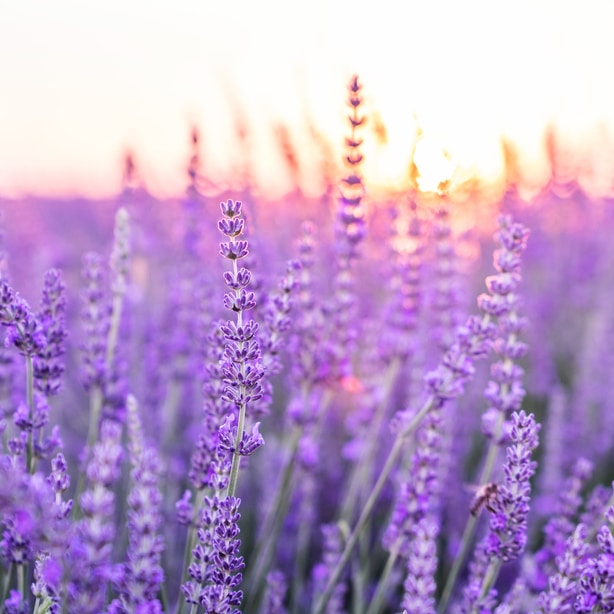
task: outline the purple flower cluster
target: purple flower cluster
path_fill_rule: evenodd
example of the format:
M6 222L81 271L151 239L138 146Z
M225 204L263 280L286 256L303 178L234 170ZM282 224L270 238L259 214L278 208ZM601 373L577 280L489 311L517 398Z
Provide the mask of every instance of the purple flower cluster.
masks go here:
M46 273L40 312L37 317L41 327L45 331L46 345L38 354L34 360L34 383L37 390L48 397L58 393L61 385L61 379L65 366L62 358L65 352L65 341L67 334L65 327L65 312L66 308L65 287L59 271L55 269L51 269Z
M149 612L162 612L158 594L165 576L161 564L161 558L164 546L160 532L162 521L160 510L162 498L158 482L161 469L156 450L145 444L137 405L134 397L128 397L127 404L128 419L127 423L130 440L131 476L132 488L127 500L129 510L127 522L129 541L127 552L127 561L121 578L117 584L120 597L111 604L109 612L115 614L126 614L140 609Z
M257 336L259 325L252 320L243 320L247 312L256 306L255 294L248 289L251 277L250 271L244 267L239 268L238 261L248 256L248 242L239 238L243 233L244 221L241 216L242 202L230 200L220 204L223 216L217 227L229 240L220 244L220 254L232 262L232 270L224 273L224 280L228 290L224 296L224 306L236 314L236 321L230 320L220 326L226 341L223 358L222 368L225 385L223 398L234 407L234 413L228 416L220 427L220 446L228 451L232 458L228 488L228 492L232 497L235 491L240 458L251 454L265 442L258 431L258 425L254 424L251 435L245 432L245 425L248 406L260 400L263 394L262 380L264 372L261 360L261 352Z
M505 480L498 488L497 496L491 504L492 512L490 526L491 530L486 542L486 551L489 556L498 558L504 563L516 559L525 548L527 537L527 523L530 506L530 480L535 472L537 463L531 460L532 452L538 445L538 437L539 427L533 415L528 415L522 410L512 415L512 425L510 434L511 444L507 447L504 468Z
M44 348L46 344L46 338L42 329L26 301L13 290L6 281L1 281L0 286L0 323L7 328L5 344L17 348L21 354L31 357L38 355Z
M106 421L101 424L99 441L93 446L91 456L85 471L86 487L80 498L79 505L83 515L76 527L76 533L70 547L70 562L71 580L66 591L70 610L93 614L103 610L108 583L113 580L115 571L111 556L116 533L116 525L114 519L116 500L113 487L120 477L121 444L122 428L116 422Z
M187 603L204 607L206 612L221 614L235 614L242 601L242 591L236 589L242 581L241 571L245 565L239 553L240 541L238 537L239 532L238 523L240 516L239 511L240 499L233 497L220 498L215 496L205 498L198 536L199 542L192 552L193 560L188 570L192 580L181 586ZM196 607L192 607L192 612L196 611Z

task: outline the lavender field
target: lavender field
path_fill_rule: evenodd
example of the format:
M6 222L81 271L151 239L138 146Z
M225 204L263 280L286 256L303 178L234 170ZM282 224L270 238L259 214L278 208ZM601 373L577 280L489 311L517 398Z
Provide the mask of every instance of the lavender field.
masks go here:
M299 191L272 203L252 188L214 195L201 188L196 154L188 167L186 195L179 203L157 200L129 182L115 201L2 201L0 280L0 432L3 438L0 465L0 602L6 614L228 613L515 613L614 612L614 353L614 202L588 196L575 181L552 182L527 202L512 182L497 203L457 202L445 181L437 193L422 193L413 185L401 194L373 195L363 177L362 131L364 127L361 86L355 78L349 82L345 169L321 198L306 198Z

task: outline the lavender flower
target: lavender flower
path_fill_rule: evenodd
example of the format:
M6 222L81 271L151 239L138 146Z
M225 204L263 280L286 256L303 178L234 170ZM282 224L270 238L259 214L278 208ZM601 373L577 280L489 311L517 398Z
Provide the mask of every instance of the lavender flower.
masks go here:
M226 340L222 328L225 324L221 322L215 322L207 340L205 355L203 393L204 398L203 411L203 419L196 447L191 458L191 466L189 472L189 478L192 485L196 490L202 490L210 483L211 475L211 468L219 441L218 436L219 429L225 417L230 415L234 412L235 406L225 398L226 383L224 382L223 359Z
M455 249L450 222L450 213L446 195L444 194L438 200L435 212L435 219L432 225L434 256L434 268L432 272L433 284L431 302L429 311L433 318L432 332L433 340L440 351L445 352L453 341L455 327L459 324L459 300L457 284L456 257Z
M42 329L27 303L10 287L6 281L1 281L0 286L0 323L8 328L5 342L6 346L15 346L21 354L32 357L37 355L45 348L46 340Z
M296 299L297 304L293 327L293 331L289 343L289 351L295 358L291 364L291 372L296 388L302 388L306 387L311 390L314 386L324 380L327 372L326 356L322 349L325 330L323 314L317 303L316 289L314 285L314 275L316 240L316 231L312 223L304 223L301 228L301 234L298 245L300 269L298 273L298 291ZM306 420L310 416L301 416Z
M573 534L567 539L564 552L556 560L557 571L548 579L548 588L539 595L540 612L547 614L574 612L573 603L577 590L577 585L580 575L584 558L588 550L588 544L586 543L587 529L585 525L579 524L575 529Z
M241 446L245 433L244 429L247 407L261 398L263 393L261 382L263 371L261 363L261 353L257 339L258 325L252 321L243 322L243 314L256 306L255 294L248 290L251 274L246 268L239 268L238 261L248 255L248 242L238 238L243 234L244 222L241 216L242 202L230 200L220 204L223 216L218 225L220 230L229 240L220 244L220 254L232 262L232 270L225 273L224 280L229 290L223 297L226 308L236 313L237 318L236 322L228 321L221 328L226 340L223 367L224 380L227 385L224 391L224 399L235 406L237 424L236 429L235 442L232 448L232 461L228 489L229 496L234 496L236 488L241 452ZM261 445L264 441L256 438L252 441Z
M60 599L60 594L62 574L62 566L55 560L47 554L41 554L36 560L34 572L34 582L31 587L32 593L36 600L34 607L34 612L49 612L49 614L60 614L62 609Z
M138 608L149 608L149 611L161 610L161 603L156 599L165 575L161 566L161 556L164 546L160 533L162 521L160 506L162 498L158 483L161 466L155 449L145 445L136 400L132 395L127 398L128 420L127 424L130 441L131 476L132 486L127 502L129 507L127 524L129 533L127 560L119 586L120 598L115 601L111 611L120 614L133 612Z
M322 526L322 532L324 540L322 557L322 561L316 565L313 571L314 589L314 594L316 595L322 592L330 575L337 564L343 549L343 536L341 528L338 525L330 524ZM344 582L337 582L335 586L327 606L327 614L342 614L345 595L347 589Z
M407 574L404 586L404 595L401 605L408 612L419 614L431 614L435 612L435 593L436 589L435 576L437 568L436 538L440 528L437 523L432 517L427 515L419 519L412 531L412 549L407 560Z
M286 610L283 605L285 595L287 588L287 583L284 574L280 571L273 571L268 574L266 579L267 587L262 609L262 614L286 614Z
M402 450L406 439L427 415L440 409L452 399L456 398L463 392L465 384L474 374L474 361L488 354L497 329L491 320L494 315L500 315L506 312L504 305L507 299L502 299L497 295L482 295L477 301L484 314L480 317L474 315L468 319L465 325L457 328L454 342L445 354L438 367L426 375L424 380L426 397L421 408L416 412L412 408L398 413L393 424L397 431L397 435L385 464L385 469L390 472ZM314 610L318 614L322 614L337 582L362 529L366 523L373 508L375 498L382 487L387 474L383 473L379 477L375 487L369 496L369 504L363 508L356 525L349 537L339 562L332 573L322 597L318 601ZM501 262L506 263L516 271L520 265L520 255L526 243L526 230L520 225L512 227L514 232L507 234L501 233L501 241L505 249L495 252L496 266L502 267ZM509 327L518 322L518 317L508 323ZM509 220L504 218L501 225L506 226ZM404 518L404 514L399 514L396 518ZM403 530L399 529L397 535L402 534ZM453 586L454 578L448 588Z
M614 556L611 552L591 558L582 566L579 587L579 592L574 603L575 611L581 613L606 613L614 611Z
M351 171L342 179L335 226L337 259L337 270L334 282L334 292L333 303L330 309L330 336L333 340L330 347L332 367L335 371L333 377L342 378L352 374L351 356L357 337L355 310L356 306L354 270L355 262L359 255L359 247L366 234L365 211L362 202L365 190L360 171L363 156L360 150L362 139L357 136L357 129L364 124L365 118L361 113L362 98L361 93L362 86L357 76L353 76L348 86L348 103L351 111L348 117L350 125L350 136L346 138L347 151L345 161Z
M48 397L58 393L61 385L61 377L64 371L64 363L62 359L65 349L65 341L67 334L65 326L65 286L62 281L60 271L52 269L45 274L45 283L41 305L41 309L37 317L46 337L47 343L45 347L34 360L34 384L37 390Z
M511 444L507 449L506 462L504 466L505 482L499 486L497 496L492 504L491 529L487 542L486 552L490 557L495 557L503 562L508 562L516 558L524 549L527 537L527 520L529 511L530 491L530 479L535 471L537 463L531 460L531 454L538 445L538 433L540 427L532 414L528 415L522 410L512 415Z
M579 574L579 585L574 605L576 612L594 613L599 612L605 613L614 611L614 535L612 531L614 527L614 495L610 500L611 504L606 511L605 516L607 523L602 525L597 534L597 541L600 551L587 559L581 567Z
M583 458L579 458L573 466L571 475L561 486L556 513L548 520L543 530L544 538L544 544L534 557L537 568L537 573L534 579L534 587L539 590L543 590L555 567L555 561L565 553L567 541L574 530L575 524L575 518L582 502L581 491L592 472L592 463Z
M532 451L537 447L539 427L532 414L527 415L523 410L512 414L511 443L507 449L507 455L504 467L505 481L498 486L496 498L490 504L491 510L490 531L478 547L479 557L485 557L488 563L485 569L483 564L478 567L480 571L476 575L476 566L472 568L469 582L470 590L465 592L466 603L470 605L468 611L474 612L478 609L487 607L484 600L493 598L492 587L498 574L500 565L516 559L524 550L527 539L527 522L529 510L530 490L530 479L535 472L536 464L531 458Z
M267 415L272 399L272 385L269 377L281 372L282 367L279 354L284 344L284 338L292 324L290 317L293 305L293 296L296 292L299 284L297 277L301 265L299 261L290 261L287 266L285 275L280 279L278 292L271 296L265 307L264 318L264 324L259 330L258 341L261 352L262 365L268 377L262 380L263 391L261 399L252 409L252 416L259 417Z
M68 467L65 459L63 453L58 453L51 462L51 472L47 478L47 481L55 494L55 503L57 507L57 515L59 519L67 518L72 508L73 500L63 501L62 496L68 489L70 485L70 477L68 473Z
M9 598L5 601L4 606L6 614L27 614L28 609L27 605L24 601L22 593L16 590L11 590Z
M190 565L189 572L192 580L181 586L186 602L192 604L191 613L196 612L198 604L205 608L205 612L220 614L236 614L242 600L242 591L234 589L241 583L242 577L240 572L244 566L243 559L239 554L240 542L237 538L239 531L238 524L240 499L226 496L223 500L216 496L205 498L205 504L202 513L201 527L198 531L198 543L193 551L193 561Z
M112 488L119 477L119 464L122 453L120 441L122 429L118 423L104 420L100 429L100 439L93 447L91 457L86 469L87 488L80 498L80 506L84 517L78 522L76 534L70 549L72 579L68 587L68 603L71 611L78 611L84 614L96 614L103 611L107 584L113 577L113 568L111 562L111 552L116 534L116 527L114 521L115 497Z
M106 303L103 287L103 262L100 255L93 253L89 253L84 256L82 273L85 283L82 298L84 305L81 315L84 329L82 352L83 385L88 391L95 387L103 387L106 375L105 357L106 349L106 341L110 324L110 306Z
M509 428L507 420L510 411L519 409L525 393L522 383L523 370L516 362L526 353L527 347L518 337L526 325L526 319L519 314L520 299L518 289L521 279L521 259L527 243L528 231L523 225L513 222L510 216L501 215L499 219L499 229L495 236L498 246L493 255L494 266L497 273L486 278L486 283L489 293L478 296L478 305L487 321L494 320L499 324L494 335L493 347L499 358L491 367L491 377L484 394L491 407L482 415L482 432L490 440L478 482L482 487L490 483L499 447L506 441L505 436ZM455 558L445 584L440 605L440 611L446 608L468 551L476 525L476 518L472 516L467 521L461 542L461 549Z

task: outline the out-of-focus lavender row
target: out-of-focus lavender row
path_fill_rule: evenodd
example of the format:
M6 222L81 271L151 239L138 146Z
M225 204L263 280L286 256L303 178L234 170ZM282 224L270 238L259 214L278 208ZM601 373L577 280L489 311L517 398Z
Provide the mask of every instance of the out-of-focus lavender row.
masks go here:
M442 182L439 194L370 195L361 174L362 87L356 77L349 83L346 170L333 193L309 202L297 193L273 204L249 188L240 194L209 195L199 190L197 156L193 151L184 199L162 202L128 184L115 202L3 202L0 284L0 429L3 447L0 465L0 602L7 613L254 612L265 613L614 612L614 409L610 387L614 333L613 202L589 200L575 185L553 185L527 203L511 185L503 201L466 212Z

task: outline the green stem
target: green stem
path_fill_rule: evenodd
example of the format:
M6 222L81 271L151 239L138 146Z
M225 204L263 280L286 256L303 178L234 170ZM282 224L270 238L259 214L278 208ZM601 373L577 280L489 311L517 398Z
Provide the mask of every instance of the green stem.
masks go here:
M239 408L239 412L237 426L237 432L235 440L235 450L233 453L229 481L226 496L230 497L234 497L237 489L238 475L241 458L238 451L242 438L246 414L246 403L242 402ZM237 328L242 327L242 317L243 313L240 309L237 313ZM236 279L238 272L238 264L236 258L233 261L233 272ZM241 374L245 376L245 363L241 361L240 368ZM236 240L236 237L230 237L233 244ZM242 340L239 345L242 350L244 342ZM235 292L237 296L241 293L237 288Z
M89 400L89 421L87 445L90 451L96 442L98 435L100 415L102 410L103 398L102 390L99 385L95 385L90 391ZM74 502L71 515L74 518L78 517L80 510L80 497L85 487L85 471L80 471L79 474L77 484L73 498Z
M363 531L359 539L358 545L359 555L358 560L355 565L355 570L352 575L353 593L353 610L354 614L363 614L365 605L365 591L366 579L369 573L368 544L368 538L367 531Z
M405 444L406 438L414 432L428 412L432 409L436 397L430 396L408 425L397 436L393 444L386 461L375 484L372 489L362 510L358 520L345 545L344 549L337 564L330 575L324 591L318 600L313 610L313 614L324 614L325 608L350 558L352 551L369 520L378 498L385 485L388 478L395 466Z
M312 524L309 512L309 507L314 505L313 498L307 497L301 497L299 512L300 519L298 531L294 570L291 589L291 614L297 614L300 608L300 601L302 594L304 580L307 570L308 553L312 528ZM333 398L331 390L326 388L319 404L319 411L312 435L314 441L320 441L326 413ZM303 386L303 401L307 404L309 397L309 387ZM308 483L313 484L314 476L310 475L304 479L313 481Z
M295 560L291 590L291 614L297 614L299 610L303 587L303 581L307 568L307 553L309 545L312 526L308 519L302 514L298 530ZM306 501L301 501L301 510L310 503Z
M29 419L32 420L34 411L34 385L33 362L33 358L29 353L26 357L26 388L27 402L29 414ZM26 455L26 464L28 472L32 474L34 473L35 466L34 449L33 432L31 429L28 436Z
M255 606L258 602L262 581L269 569L275 546L289 507L292 489L291 489L301 432L298 426L292 431L289 457L284 468L282 477L280 481L278 490L264 522L254 554L250 563L245 585L250 587L250 598L247 606Z
M95 385L90 392L90 400L89 423L88 436L87 443L90 450L98 438L99 421L103 403L103 395L101 387L99 385Z
M485 596L486 596L494 584L498 576L502 563L500 559L495 558L490 560L489 564L483 578L480 594L478 599L472 607L471 614L477 614L480 610L480 605Z
M1 603L5 602L8 592L13 569L15 565L11 562L7 568L2 587L2 592L0 598Z
M188 568L190 564L193 550L196 544L197 528L194 524L190 524L188 531L184 553L184 560L181 579L181 584L183 584L187 581L188 575ZM193 519L199 519L205 497L202 494L196 498ZM180 591L178 613L182 612L185 604L183 592ZM199 493L197 490L197 496Z
M123 292L114 292L110 327L108 332L105 359L105 365L108 371L111 366L114 358L118 340L123 304Z
M177 408L181 399L181 384L174 376L170 381L162 408L161 415L162 413L163 435L162 449L166 454L170 449L172 440L175 433L175 427L176 421L175 419L178 414Z
M18 591L22 594L24 603L28 602L27 601L27 596L25 588L26 583L25 580L25 571L26 573L25 565L19 564L17 567L17 575Z
M372 422L369 426L369 432L373 435L367 439L367 450L352 466L352 472L349 482L349 486L345 494L341 509L341 517L351 523L351 513L357 507L356 503L361 491L370 483L369 474L373 467L375 457L380 441L379 435L385 417L389 399L392 389L400 368L400 362L397 358L389 364L384 378L383 387L384 394L374 413Z
M236 492L238 480L238 475L241 457L237 452L234 452L232 458L232 462L227 492L225 496L234 497ZM244 402L240 407L237 429L237 437L235 443L235 449L237 450L240 444L244 426L246 409Z
M377 614L383 610L383 603L387 595L390 576L393 570L399 554L399 543L398 540L390 551L384 568L380 576L375 592L367 610L365 614Z

